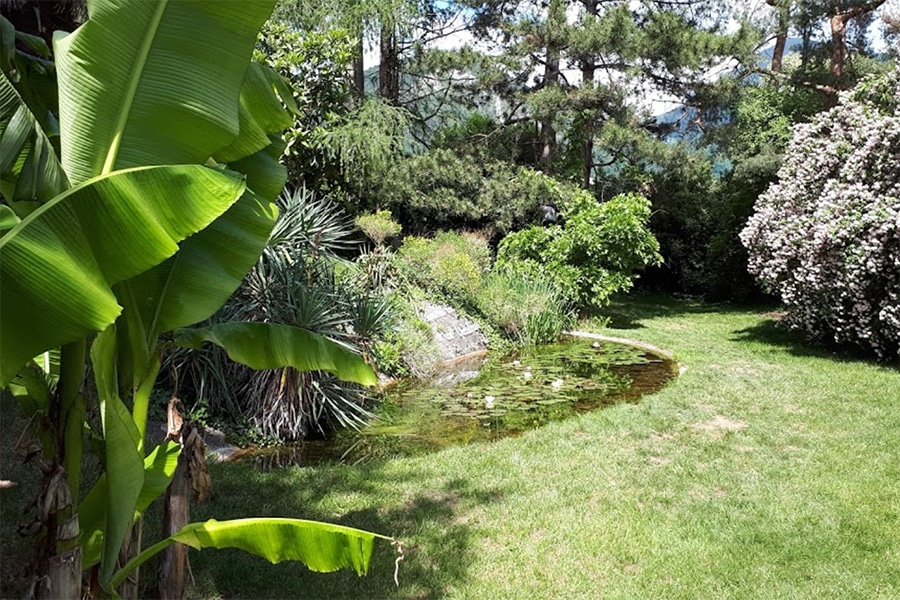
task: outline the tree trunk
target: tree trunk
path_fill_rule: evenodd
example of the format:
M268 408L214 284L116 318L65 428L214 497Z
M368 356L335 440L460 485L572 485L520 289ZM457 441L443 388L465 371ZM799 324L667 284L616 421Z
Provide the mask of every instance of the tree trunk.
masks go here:
M379 69L379 96L388 102L395 105L399 104L399 57L396 33L394 26L383 25L380 38L380 49L381 53Z
M362 51L362 41L360 40L358 47L358 54L354 55L352 63L353 75L353 86L358 97L363 98L365 95L365 82L364 65Z
M581 184L584 189L591 189L591 179L593 172L594 160L593 156L594 150L593 137L596 120L593 115L584 122L582 149L582 179ZM589 85L593 86L595 78L595 58L591 56L581 56L582 86ZM583 4L587 15L597 16L598 11L598 0L584 0Z
M544 88L558 87L560 78L560 58L561 50L558 35L559 29L565 25L565 16L563 4L558 0L552 0L549 7L544 36L546 49L544 77ZM556 131L553 125L553 114L547 114L540 121L540 139L541 147L540 166L545 171L549 171L555 157L557 145L556 136Z
M771 64L771 70L776 73L782 71L784 53L789 30L790 0L767 0L767 3L778 11L778 26Z
M165 494L163 529L163 536L167 537L173 535L189 522L191 489L189 473L184 454L179 457L173 478ZM189 570L188 547L176 542L163 551L159 566L159 597L164 600L180 600L185 597L187 578Z
M364 45L362 33L362 25L360 25L360 33L356 43L356 51L353 57L352 63L353 79L353 84L357 95L361 98L365 97L364 54Z
M64 599L79 600L82 596L81 590L82 560L82 548L78 546L69 551L50 557L41 570L45 575L36 581L33 591L33 597L39 600L55 600Z
M833 88L837 90L844 89L842 80L844 73L844 64L849 54L846 42L846 27L851 20L874 10L883 4L886 0L874 0L871 2L843 11L838 6L835 13L830 18L830 23L833 45L830 66L830 72L833 78ZM830 109L837 104L837 93L828 94L827 105Z
M119 559L119 566L123 566L140 552L142 547L142 530L143 520L141 517L132 527L128 533L120 550ZM135 568L117 589L118 593L123 600L137 600L139 591L139 578L140 568Z

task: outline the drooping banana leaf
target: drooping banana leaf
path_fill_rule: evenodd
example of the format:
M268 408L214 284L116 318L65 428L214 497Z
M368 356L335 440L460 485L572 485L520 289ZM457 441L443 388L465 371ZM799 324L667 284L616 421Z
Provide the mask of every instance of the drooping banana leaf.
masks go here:
M68 182L50 138L28 104L5 74L0 73L0 190L9 202L35 200L42 203L51 199L68 187ZM43 118L55 124L52 114L47 111Z
M323 336L295 327L283 324L250 322L226 322L195 329L185 329L177 331L176 342L183 347L199 348L205 340L223 348L231 359L257 370L292 367L300 371L328 371L343 380L366 385L377 384L377 378L373 371L360 357L341 345Z
M108 489L106 475L102 474L95 485L78 507L80 535L82 546L82 567L86 569L100 562L104 537L103 533L107 515L107 502ZM153 501L163 494L174 474L180 452L180 444L170 441L156 447L144 460L144 473L143 486L136 501L134 519L139 518Z
M105 512L103 526L103 542L100 564L100 582L105 585L113 575L124 538L133 521L136 504L144 486L144 461L139 451L140 435L129 412L119 397L116 373L116 342L115 325L97 335L91 347L91 361L94 371L101 414L103 434L107 449L104 470L106 481L104 498Z
M89 20L74 33L53 38L61 93L59 98L63 166L72 183L78 183L96 175L137 165L201 163L236 139L239 131L239 94L258 29L274 7L274 0L247 0L239 2L212 2L201 0L133 2L123 11L116 0L95 0L89 3Z
M0 387L4 387L26 361L42 352L102 330L115 320L121 310L109 286L160 263L178 250L178 242L206 226L230 207L243 192L245 182L236 174L194 165L182 165L132 169L93 179L64 192L34 212L0 238L0 281L4 282L0 300ZM189 203L183 200L187 195L194 199Z
M392 538L349 527L299 519L265 518L249 518L221 522L214 520L186 525L178 533L147 549L124 566L111 581L111 586L116 586L124 580L132 570L154 555L173 543L182 543L196 549L213 548L237 548L262 557L273 563L289 560L301 561L311 570L318 572L331 572L348 567L353 568L361 576L367 572L375 537L394 542Z
M231 145L219 151L213 156L218 162L229 163L251 155L270 145L268 134L282 131L291 126L292 118L282 105L277 95L274 80L281 77L268 66L252 62L246 72L240 94L240 133Z

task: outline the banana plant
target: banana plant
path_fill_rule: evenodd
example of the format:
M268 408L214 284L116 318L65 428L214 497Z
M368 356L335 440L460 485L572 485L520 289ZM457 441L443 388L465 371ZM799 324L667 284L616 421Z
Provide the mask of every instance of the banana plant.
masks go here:
M177 445L144 448L149 400L160 368L160 353L167 344L218 343L234 359L257 368L291 366L301 370L327 370L342 378L366 385L376 383L373 371L358 357L325 338L285 325L253 323L190 329L213 314L235 290L264 247L278 214L272 201L285 184L280 134L291 122L291 95L275 72L249 61L258 31L273 8L274 0L214 3L203 0L91 0L88 20L73 33L56 32L53 43L59 114L58 138L30 96L16 68L8 21L0 25L0 150L0 190L3 194L0 246L0 387L8 387L40 428L40 465L46 475L36 521L42 529L35 597L79 598L82 570L94 566L102 592L114 595L116 585L151 553L173 542L199 547L240 547L273 560L296 559L321 572L348 566L365 573L375 534L320 523L286 519L193 524L117 569L118 554L133 522L166 487L178 456ZM103 474L79 506L80 466L85 425L85 364L89 359L102 423ZM58 351L57 373L40 368Z

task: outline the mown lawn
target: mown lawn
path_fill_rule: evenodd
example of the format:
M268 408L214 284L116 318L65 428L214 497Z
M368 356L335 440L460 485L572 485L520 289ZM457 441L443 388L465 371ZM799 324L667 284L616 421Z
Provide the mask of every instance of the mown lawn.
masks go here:
M370 575L359 579L354 573L315 574L293 564L272 565L233 551L193 553L194 596L204 598L851 598L900 598L900 370L814 350L780 329L761 311L656 298L630 299L613 307L613 326L603 333L637 339L674 351L687 372L660 393L494 443L455 448L415 458L355 466L328 466L260 471L238 464L213 465L213 500L194 509L194 519L273 515L321 519L395 535L408 545L397 588L394 584L394 554L387 544L377 545Z

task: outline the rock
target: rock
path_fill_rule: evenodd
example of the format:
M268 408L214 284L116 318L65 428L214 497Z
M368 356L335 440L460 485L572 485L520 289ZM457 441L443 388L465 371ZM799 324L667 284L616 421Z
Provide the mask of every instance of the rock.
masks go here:
M486 340L478 325L472 321L460 316L455 310L447 306L430 303L425 303L422 308L422 318L431 328L442 360L447 361L487 349Z

